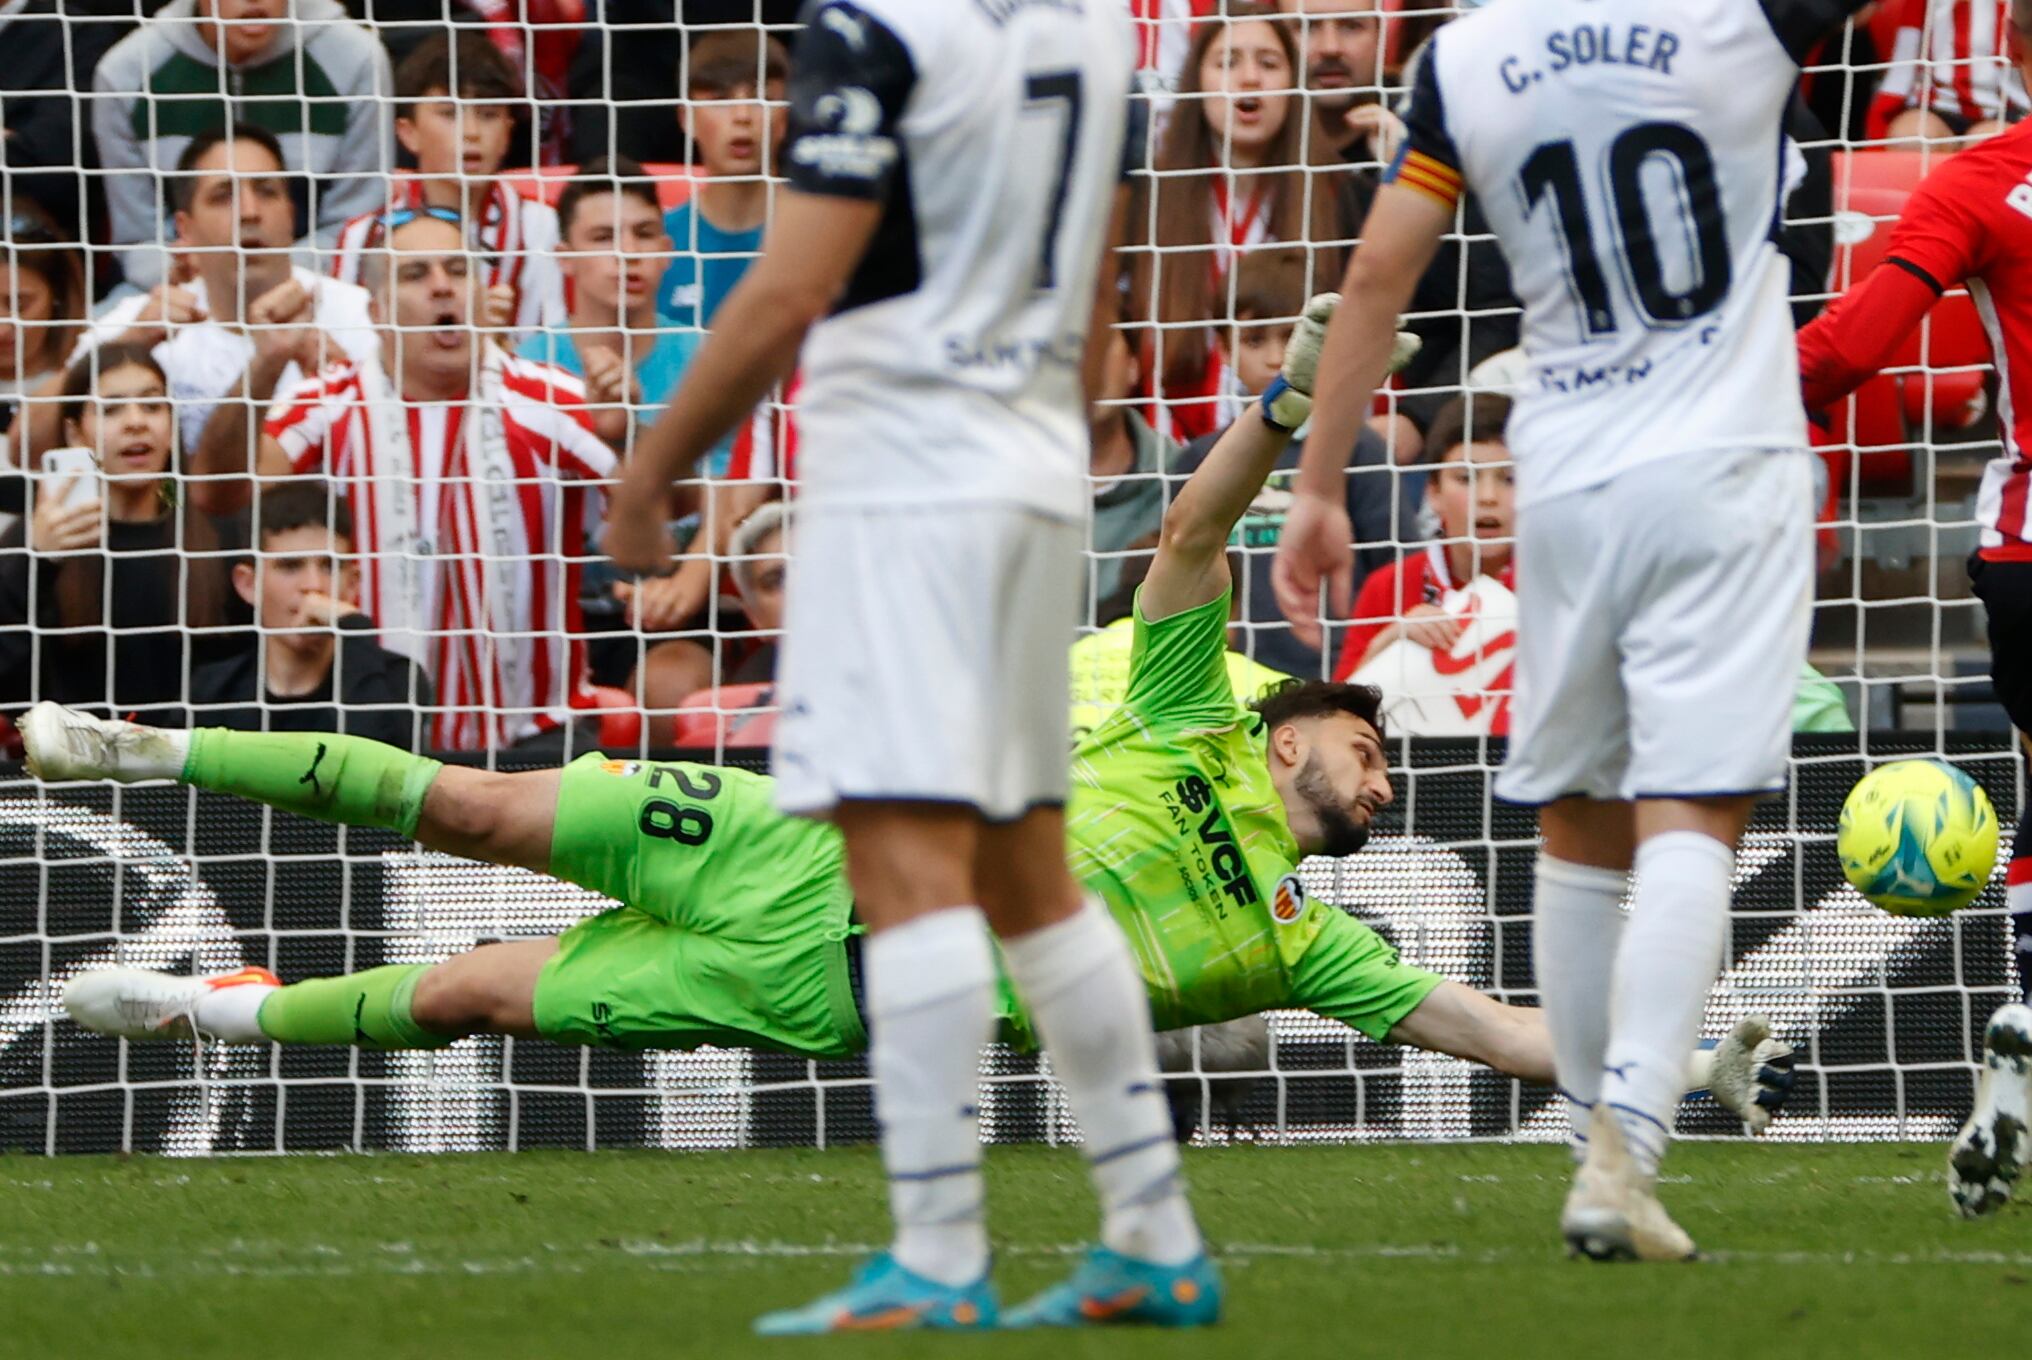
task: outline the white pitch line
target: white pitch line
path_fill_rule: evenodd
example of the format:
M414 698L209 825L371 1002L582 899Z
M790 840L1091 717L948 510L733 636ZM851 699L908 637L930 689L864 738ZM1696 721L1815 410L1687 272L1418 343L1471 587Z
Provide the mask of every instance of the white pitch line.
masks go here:
M0 1277L187 1280L193 1278L276 1279L443 1276L581 1275L613 1269L617 1254L635 1268L664 1273L702 1273L786 1259L866 1257L881 1249L876 1243L807 1243L697 1240L678 1243L622 1241L609 1246L543 1247L539 1252L499 1258L434 1259L416 1254L409 1243L370 1243L349 1251L321 1243L293 1244L288 1253L314 1255L311 1261L244 1260L259 1244L236 1243L234 1252L217 1249L160 1262L117 1260L94 1243L50 1247L38 1254L27 1248L0 1249ZM1232 1243L1217 1248L1216 1256L1237 1266L1270 1261L1445 1261L1474 1265L1531 1264L1556 1260L1552 1251L1533 1248L1465 1248L1443 1244L1354 1244L1331 1247L1303 1244ZM1708 1253L1707 1262L1718 1265L2032 1267L2032 1253L1999 1251L1870 1252L1724 1251ZM1016 1245L1002 1250L1003 1255L1072 1257L1087 1249L1084 1243Z

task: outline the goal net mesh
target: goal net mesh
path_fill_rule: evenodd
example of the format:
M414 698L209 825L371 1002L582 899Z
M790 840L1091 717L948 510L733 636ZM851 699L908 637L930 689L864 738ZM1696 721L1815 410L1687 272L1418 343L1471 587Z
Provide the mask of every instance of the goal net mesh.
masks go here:
M482 39L519 77L502 183L554 204L576 165L604 153L646 162L664 208L698 203L697 118L716 100L784 101L757 32L795 43L795 4L564 0L274 5L251 64L206 67L202 45L235 41L191 22L189 5L30 3L0 17L55 75L8 89L0 365L8 361L14 529L0 541L0 658L20 677L4 708L17 716L88 643L109 703L126 709L121 646L104 638L122 552L110 490L93 538L61 558L34 508L63 489L35 467L49 448L91 439L59 381L81 333L113 345L137 332L163 362L183 449L162 476L174 559L217 575L209 604L193 585L138 628L181 638L167 700L195 724L211 711L188 677L216 643L266 647L280 629L236 610L235 571L284 559L203 507L246 470L196 471L191 459L221 397L252 412L228 454L254 454L263 411L205 364L246 365L265 328L248 295L163 321L106 318L134 293L208 280L156 140L199 128L198 108L274 132L289 162L298 266L329 277L338 249L333 196L427 207L410 139L429 109L399 97L388 72L449 25ZM628 1053L478 1037L432 1053L120 1042L79 1030L58 1004L68 978L113 963L190 974L269 966L288 980L444 957L492 940L552 934L612 904L553 880L422 851L382 832L337 829L176 786L39 785L13 765L0 774L0 1151L169 1153L827 1145L875 1136L866 1066L730 1048ZM1977 477L2000 448L1988 354L1967 299L1953 294L1891 373L1851 400L1815 438L1824 477L1813 642L1788 793L1762 806L1739 860L1730 949L1706 1017L1709 1038L1755 1012L1800 1049L1800 1082L1773 1135L1790 1139L1943 1138L1969 1107L1983 1019L2020 988L2000 866L1976 905L1940 921L1881 914L1843 881L1832 842L1844 793L1873 764L1913 755L1950 759L1985 786L2008 828L2024 788L2015 738L1989 687L1982 613L1967 585ZM1389 113L1421 40L1458 11L1408 0L1288 4L1277 22L1207 0L1122 0L1134 14L1150 128L1130 226L1116 389L1096 423L1096 513L1074 726L1106 702L1110 600L1149 558L1146 535L1212 432L1234 417L1308 292L1333 287L1395 136ZM1537 1004L1529 939L1535 819L1490 797L1507 718L1507 641L1490 630L1469 677L1392 710L1395 800L1361 854L1304 863L1307 893L1372 925L1409 961L1520 1006ZM730 534L730 517L795 491L795 384L774 393L723 461L690 484L687 554L711 565L697 610L663 628L638 628L594 550L554 522L530 551L578 566L583 609L537 621L607 648L601 703L572 735L618 755L666 751L764 769L770 691L734 682L772 627L746 587L783 552ZM1801 318L1862 277L1917 177L1957 145L1913 132L1922 114L2024 106L2014 70L1943 12L1998 8L1890 3L1813 54L1791 126L1795 185L1785 211ZM1268 1066L1236 1074L1193 1059L1173 1084L1207 1106L1202 1141L1558 1140L1564 1121L1551 1092L1457 1060L1373 1041L1332 1020L1273 1012ZM1418 441L1448 397L1512 382L1516 318L1490 238L1464 214L1408 318L1428 343L1424 365L1382 395L1356 469L1365 574L1418 561L1443 534ZM1309 652L1276 617L1266 582L1289 485L1279 475L1236 530L1236 651L1281 674L1346 674L1345 624ZM1045 1062L997 1046L984 1056L984 1136L997 1141L1078 1138ZM514 342L576 324L594 271L571 267L620 248L564 245L560 313L501 319ZM697 333L716 264L658 277L659 327ZM744 93L694 83L692 56L719 33L759 55ZM588 401L625 415L601 434L625 458L658 405L640 386L602 395L586 363ZM702 211L675 212L668 251L745 256ZM467 252L476 277L557 251L531 237L496 248L476 235ZM161 39L147 93L125 95L112 73L141 32ZM420 740L436 713L516 700L397 694ZM683 641L693 683L674 693L649 684L653 651ZM1710 1100L1682 1106L1682 1133L1732 1137L1741 1128ZM341 27L385 47L379 73L345 74L375 56L328 40ZM309 340L312 363L358 357L329 329ZM509 748L460 753L510 770L547 762ZM373 331L368 347L417 341L401 324ZM269 717L284 704L258 687L242 707ZM419 494L443 469L388 473ZM379 161L338 159L363 141Z

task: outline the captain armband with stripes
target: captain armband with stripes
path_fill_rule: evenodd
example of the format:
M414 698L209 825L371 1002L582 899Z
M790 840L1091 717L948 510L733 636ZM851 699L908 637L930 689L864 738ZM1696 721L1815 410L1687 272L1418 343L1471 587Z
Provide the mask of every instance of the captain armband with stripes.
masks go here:
M1418 190L1450 209L1457 205L1464 191L1463 177L1457 169L1441 160L1407 145L1401 148L1384 181Z
M1437 35L1414 60L1409 76L1410 89L1399 111L1405 125L1405 138L1383 179L1385 183L1402 185L1425 194L1452 210L1464 193L1464 178L1458 166L1459 157L1446 125L1445 103L1438 76L1440 39Z

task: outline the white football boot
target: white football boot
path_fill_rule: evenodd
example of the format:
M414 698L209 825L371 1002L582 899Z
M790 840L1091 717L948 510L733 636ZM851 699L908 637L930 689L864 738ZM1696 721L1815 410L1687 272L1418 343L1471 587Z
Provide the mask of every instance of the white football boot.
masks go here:
M1949 1191L1962 1216L1974 1218L1991 1212L2009 1201L2013 1186L2032 1158L2032 1006L2013 1002L1997 1009L1986 1026L1982 1069L1978 1081L1973 1112L1953 1143L1949 1156Z
M1754 1135L1767 1130L1774 1113L1782 1107L1794 1086L1796 1055L1792 1045L1771 1036L1767 1018L1755 1014L1739 1022L1708 1055L1705 1085L1716 1101L1743 1121Z
M48 782L105 779L126 783L152 779L175 779L181 775L189 749L189 734L115 720L105 720L47 701L34 705L19 723L29 774Z
M100 969L79 974L66 985L62 999L65 1010L76 1024L93 1032L139 1041L190 1038L200 1002L221 989L251 985L280 987L280 980L266 968L250 967L231 973L199 977L177 976L131 968ZM244 1041L248 1035L221 1036Z
M1655 1176L1644 1174L1631 1158L1619 1123L1605 1104L1597 1104L1590 1118L1587 1155L1578 1170L1561 1215L1561 1228L1571 1255L1602 1261L1687 1261L1696 1257L1695 1243L1670 1217L1655 1196Z

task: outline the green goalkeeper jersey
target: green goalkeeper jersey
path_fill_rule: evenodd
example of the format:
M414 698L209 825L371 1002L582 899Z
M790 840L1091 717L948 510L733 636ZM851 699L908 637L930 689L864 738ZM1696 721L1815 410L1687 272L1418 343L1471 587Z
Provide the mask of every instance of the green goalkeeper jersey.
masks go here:
M1227 594L1219 599L1153 623L1137 608L1129 684L1121 704L1080 742L1074 754L1068 815L1069 863L1074 875L1103 898L1126 933L1149 988L1156 1027L1167 1030L1294 1004L1293 971L1334 909L1307 900L1296 871L1300 855L1266 759L1264 723L1233 694L1226 663Z

